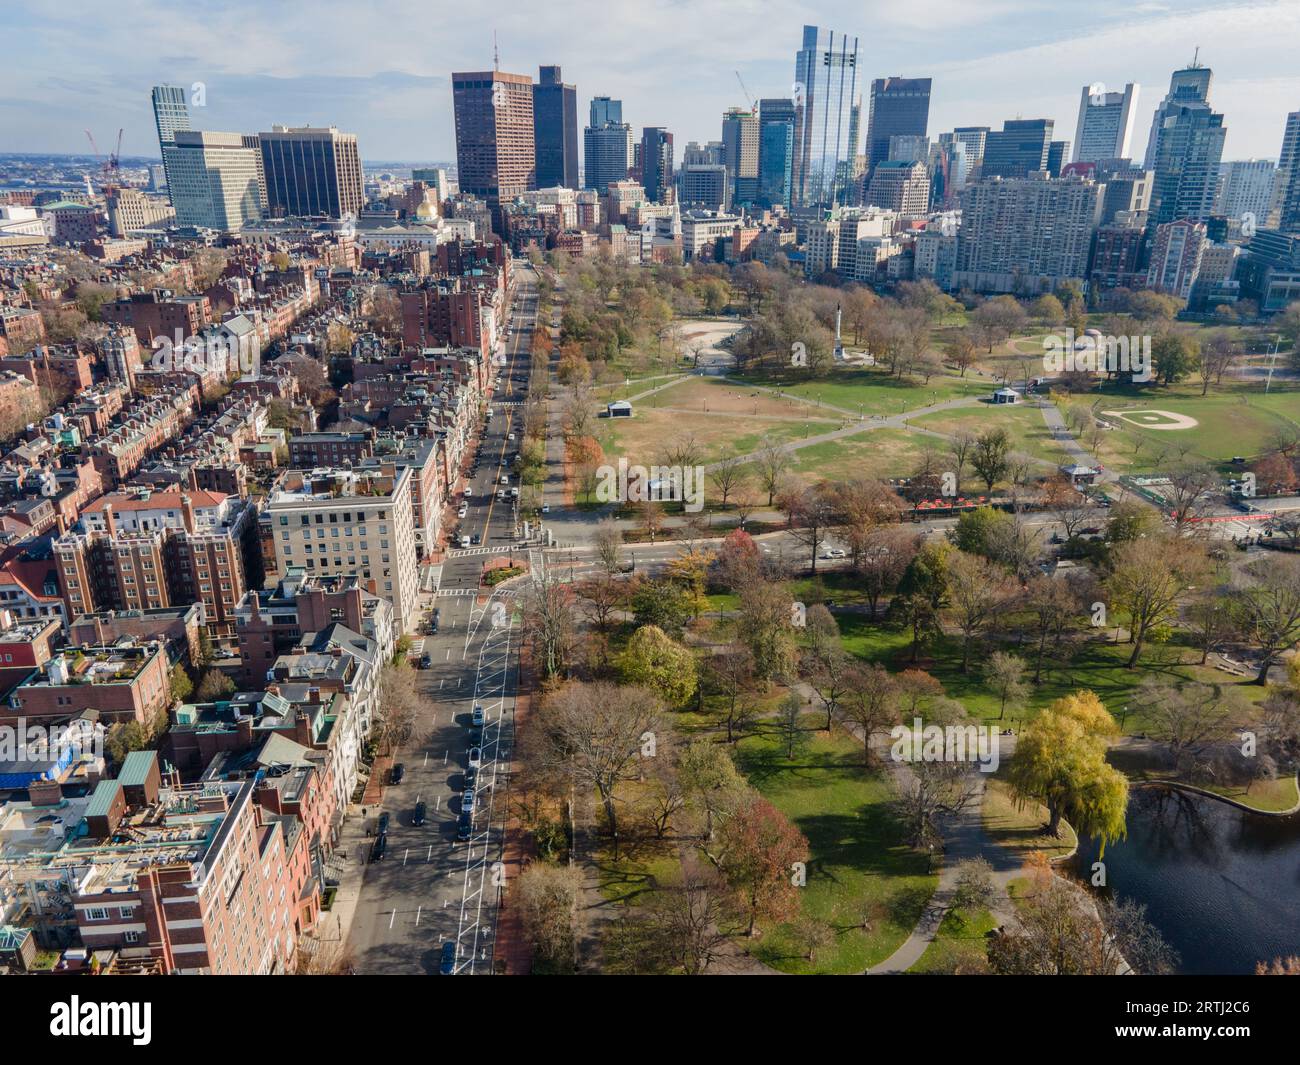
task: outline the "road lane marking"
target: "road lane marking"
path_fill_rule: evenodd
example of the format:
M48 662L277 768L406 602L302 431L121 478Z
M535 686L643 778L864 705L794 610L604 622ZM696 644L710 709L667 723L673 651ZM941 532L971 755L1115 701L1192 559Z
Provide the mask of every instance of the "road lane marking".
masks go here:
M389 929L391 930L393 928L397 911L395 907L391 912L390 917Z
M422 908L422 905L417 906L417 912L415 922L415 926L419 927Z

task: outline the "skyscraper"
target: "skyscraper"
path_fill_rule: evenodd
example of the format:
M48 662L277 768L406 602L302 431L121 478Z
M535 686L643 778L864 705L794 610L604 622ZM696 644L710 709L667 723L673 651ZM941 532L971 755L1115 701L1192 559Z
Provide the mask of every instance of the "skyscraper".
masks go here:
M987 134L983 155L982 177L1022 178L1047 167L1054 122L1050 119L1015 119L1005 121L1001 131L992 131Z
M170 176L167 172L166 150L168 146L174 143L174 134L179 130L190 130L191 127L185 90L179 86L153 86L151 97L160 148L163 159L164 174L170 188Z
M1164 121L1174 108L1182 104L1197 103L1207 104L1212 81L1212 72L1194 61L1191 66L1173 72L1168 93L1155 110L1146 149L1144 169L1154 169Z
M664 202L666 192L672 188L674 167L673 162L673 135L663 127L644 127L641 145L641 161L642 185L649 200L656 202Z
M759 126L758 116L751 110L733 106L725 112L722 119L723 162L727 166L731 183L732 201L738 204L752 204L758 197Z
M1129 158L1139 87L1136 83L1128 83L1123 92L1093 91L1097 86L1086 86L1082 89L1075 141L1074 162L1095 162L1106 159Z
M857 75L859 55L859 39L805 24L801 46L796 55L794 94L796 107L800 110L793 166L794 201L797 206L844 204L850 197L852 171L858 147L857 134L860 109Z
M501 204L510 202L521 193L536 188L533 86L530 76L492 70L452 74L459 185L461 192L484 199L491 212L494 231L502 232Z
M962 194L962 215L953 285L981 292L1009 292L1028 296L1051 290L1065 280L1082 281L1086 274L1092 235L1100 216L1100 187L1090 180L1050 178L1037 172L1031 177L1015 179L986 179L968 186Z
M534 129L536 164L536 184L538 188L564 187L576 189L580 187L578 166L577 101L576 86L563 84L560 66L540 66L538 83L534 88Z
M866 143L866 167L865 184L869 185L875 166L890 158L889 147L891 137L924 137L927 133L931 88L931 78L912 78L888 77L874 80L871 85Z
M1288 114L1280 156L1275 207L1278 227L1284 232L1300 233L1300 110Z
M1272 159L1253 159L1224 162L1220 166L1220 180L1214 213L1241 220L1249 215L1259 227L1266 226L1274 196L1277 168Z
M606 96L596 96L591 100L589 108L589 126L594 129L606 125L623 123L622 112L622 101Z
M953 142L964 146L966 159L968 179L973 179L982 166L990 127L975 126L977 127L956 127L951 134ZM948 135L943 133L941 140Z
M622 101L605 96L592 98L589 115L590 123L584 130L584 187L604 194L611 182L627 180L636 155L631 125L622 121Z
M257 151L246 144L242 134L177 129L162 151L169 176L169 190L178 224L223 230L235 230L262 217Z
M1051 177L1060 177L1062 170L1069 158L1070 142L1066 140L1054 140L1049 143L1047 159L1045 168Z
M792 191L792 170L797 112L793 102L786 98L764 98L759 101L759 155L758 202L767 208L778 204L790 207Z
M1158 124L1152 129L1155 151L1150 167L1154 172L1149 222L1154 225L1184 219L1203 221L1212 214L1218 187L1220 162L1226 134L1222 115L1213 111L1208 102L1211 73L1207 68L1194 67L1175 72L1170 94L1156 111Z
M258 134L268 211L275 216L302 216L323 215L334 218L357 214L364 204L362 169L356 136L331 127L289 127L274 125L271 131Z

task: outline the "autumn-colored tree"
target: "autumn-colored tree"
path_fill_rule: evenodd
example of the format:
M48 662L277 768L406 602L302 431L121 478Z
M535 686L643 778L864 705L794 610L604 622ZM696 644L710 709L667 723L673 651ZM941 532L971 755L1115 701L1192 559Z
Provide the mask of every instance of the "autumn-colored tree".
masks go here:
M1175 615L1180 602L1205 572L1206 560L1203 549L1192 541L1168 537L1155 536L1126 542L1115 549L1112 559L1112 571L1106 583L1115 604L1127 616L1133 649L1126 664L1130 669L1137 665L1145 640Z
M657 694L670 706L682 706L695 694L697 683L697 670L694 656L690 650L673 640L656 626L649 625L636 629L619 661L625 682L642 686Z
M734 895L737 908L748 920L748 935L754 935L759 920L775 923L791 919L799 910L799 891L795 881L796 863L806 863L809 855L808 840L771 802L753 792L749 799L724 821L718 834L718 848L712 857Z
M743 530L735 529L725 537L717 554L715 566L719 581L730 591L734 593L758 579L762 566L760 550L751 536Z
M1010 593L1005 571L985 558L958 551L950 560L948 566L948 592L949 614L963 635L961 672L970 672L970 656L974 644L1005 605Z
M1041 801L1048 810L1047 834L1059 837L1061 818L1066 817L1079 834L1101 839L1103 846L1126 835L1125 818L1129 787L1125 776L1106 762L1107 740L1119 732L1116 723L1094 692L1082 690L1057 699L1022 729L1008 774L1009 783L1019 802Z

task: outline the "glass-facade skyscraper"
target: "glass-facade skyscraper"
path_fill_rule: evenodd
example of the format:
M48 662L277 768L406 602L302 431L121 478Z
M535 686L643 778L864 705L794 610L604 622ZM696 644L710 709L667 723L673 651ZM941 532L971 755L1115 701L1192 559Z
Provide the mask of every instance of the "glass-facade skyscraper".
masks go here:
M534 130L536 165L536 183L538 188L565 187L575 189L580 187L578 166L577 95L575 86L563 84L560 66L541 66L539 70L539 82L534 88Z
M796 55L795 80L792 92L802 117L798 125L793 168L794 202L798 206L847 204L851 200L852 172L857 153L860 95L858 90L859 38L812 26L804 26L802 44Z
M865 181L868 185L875 166L889 159L890 138L895 136L924 137L927 133L929 108L932 82L930 78L913 78L887 77L872 81L869 102L867 137L865 146L866 158Z
M163 159L164 173L170 190L170 174L167 169L167 148L174 143L174 135L178 130L191 130L186 91L182 87L162 85L153 87L151 97L160 149Z
M758 199L761 206L791 205L793 161L797 112L793 101L787 98L764 98L759 101L759 152Z

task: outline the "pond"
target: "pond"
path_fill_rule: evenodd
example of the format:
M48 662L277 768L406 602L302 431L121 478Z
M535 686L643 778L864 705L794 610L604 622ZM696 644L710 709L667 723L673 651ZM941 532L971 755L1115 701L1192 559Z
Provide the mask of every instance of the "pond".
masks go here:
M1106 849L1105 860L1108 890L1147 905L1147 916L1180 955L1179 972L1191 974L1250 974L1258 961L1300 953L1300 815L1284 818L1254 815L1204 796L1157 788L1139 788L1130 793L1127 839ZM1084 843L1075 861L1076 874L1087 881L1098 851L1095 842Z

